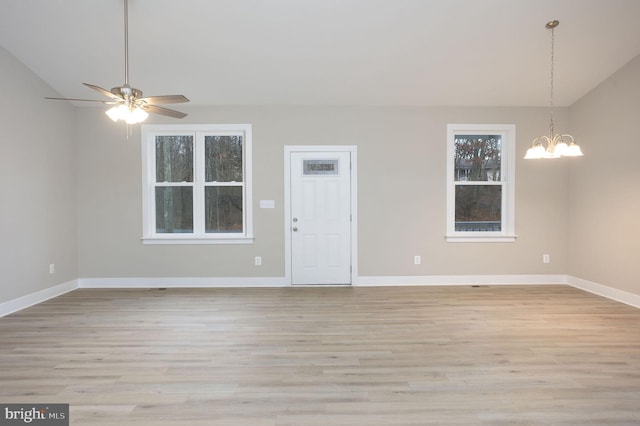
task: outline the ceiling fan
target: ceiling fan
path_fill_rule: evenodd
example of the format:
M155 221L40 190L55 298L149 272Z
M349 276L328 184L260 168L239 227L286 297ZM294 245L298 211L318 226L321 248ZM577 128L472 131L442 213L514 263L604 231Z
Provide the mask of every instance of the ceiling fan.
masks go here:
M122 86L113 87L110 91L98 86L86 83L83 84L109 98L111 100L100 100L48 97L44 99L75 101L98 102L114 106L105 113L114 121L123 120L130 124L134 124L142 121L146 119L149 113L153 113L176 118L183 118L188 115L182 112L158 106L158 104L168 104L189 102L189 99L182 95L168 95L143 97L143 91L129 86L128 47L128 0L124 0L124 33L125 47L124 51L125 55L125 80Z

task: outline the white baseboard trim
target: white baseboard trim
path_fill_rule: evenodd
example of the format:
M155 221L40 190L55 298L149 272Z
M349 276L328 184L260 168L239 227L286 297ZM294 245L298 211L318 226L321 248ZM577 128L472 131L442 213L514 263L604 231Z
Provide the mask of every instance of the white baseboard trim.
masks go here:
M38 291L0 304L0 318L53 298L74 290L78 287L78 280L73 280L68 282L64 283Z
M640 295L635 294L586 280L568 275L568 284L574 287L600 296L616 301L632 306L636 308L640 308Z
M186 288L265 287L281 287L290 286L286 277L192 277L188 278L172 277L159 277L155 278L80 278L78 288ZM567 275L463 275L459 276L447 275L432 276L363 276L357 277L354 286L414 286L459 285L529 285L552 284L567 284Z
M158 278L83 278L79 279L79 288L189 288L214 288L269 287L279 287L288 286L284 277L202 277L179 278L162 277Z
M360 276L354 285L361 286L432 286L455 285L522 285L567 284L567 275L434 275L432 276Z
M247 287L285 287L290 285L285 277L200 277L180 278L159 277L155 278L80 278L78 288L225 288L234 287L238 288ZM462 285L529 285L552 284L567 284L567 275L474 275L454 276L442 275L440 276L373 276L357 277L354 286L409 286Z

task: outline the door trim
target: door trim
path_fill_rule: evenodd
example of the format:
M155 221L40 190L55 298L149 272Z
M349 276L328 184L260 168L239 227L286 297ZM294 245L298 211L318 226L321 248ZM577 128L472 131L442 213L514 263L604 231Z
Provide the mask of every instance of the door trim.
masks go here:
M291 153L326 152L349 152L351 155L350 184L351 197L350 204L352 217L350 243L351 241L351 285L355 285L358 274L358 240L357 235L358 225L357 202L357 145L285 145L284 148L284 220L285 264L285 284L292 285L292 275L291 220Z

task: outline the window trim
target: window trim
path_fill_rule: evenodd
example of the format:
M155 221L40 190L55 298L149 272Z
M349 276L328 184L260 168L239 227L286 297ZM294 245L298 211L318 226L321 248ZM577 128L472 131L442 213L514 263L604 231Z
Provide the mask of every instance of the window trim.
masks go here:
M252 124L239 124L161 125L141 125L141 132L143 235L141 239L144 244L252 244L254 240L253 231L252 169ZM199 143L199 136L204 140L204 135L227 135L241 133L243 136L243 185L244 189L243 206L243 233L239 234L226 233L222 234L201 232L197 232L186 234L164 234L155 232L155 148L155 136L194 135L194 189L200 186L207 187L206 182L197 182L197 176L200 171L204 172L204 142ZM194 208L194 228L198 228L199 216ZM197 198L203 197L194 192L194 206Z
M447 124L447 226L445 238L447 242L514 242L517 237L515 233L515 174L516 128L515 124ZM501 181L497 182L486 181L482 185L501 185L503 189L502 193L501 218L501 231L494 232L472 231L455 231L455 190L456 186L455 175L455 135L476 135L478 134L497 134L502 136L501 173Z

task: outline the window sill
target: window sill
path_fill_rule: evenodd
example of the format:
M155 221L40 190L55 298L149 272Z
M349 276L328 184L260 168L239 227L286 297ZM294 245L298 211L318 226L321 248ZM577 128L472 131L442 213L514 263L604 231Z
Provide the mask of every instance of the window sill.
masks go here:
M452 235L448 235L445 237L447 242L458 243L506 243L515 242L518 236L514 235Z
M253 236L245 237L216 238L206 237L197 237L189 236L191 237L179 236L156 236L152 237L142 237L141 240L145 245L204 245L227 244L253 244L254 240Z

